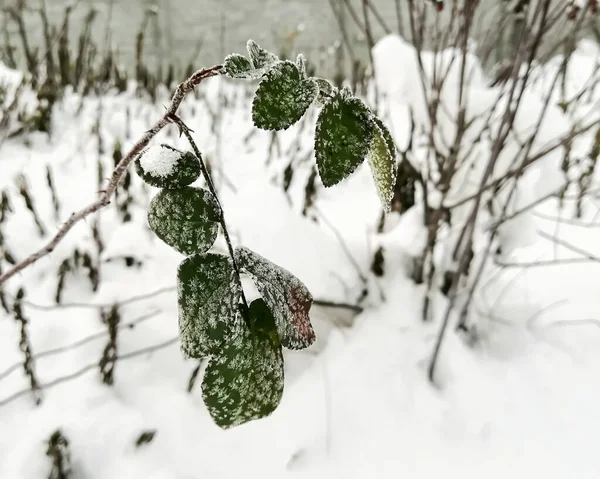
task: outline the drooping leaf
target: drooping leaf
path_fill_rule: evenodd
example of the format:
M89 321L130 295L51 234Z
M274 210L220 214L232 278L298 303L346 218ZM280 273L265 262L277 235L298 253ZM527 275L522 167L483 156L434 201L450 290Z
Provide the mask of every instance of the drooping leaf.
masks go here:
M249 275L253 280L259 292L273 314L282 345L289 349L302 349L310 346L316 339L315 333L310 322L309 312L312 305L313 297L304 284L287 270L276 265L265 258L244 247L238 247L235 252L236 261L243 272Z
M265 417L272 413L280 403L284 387L284 365L281 347L278 340L272 313L262 299L257 299L249 306L250 330L242 320L238 322L232 337L224 344L219 355L210 359L206 369L202 385L203 399L212 418L219 427L226 429L257 419Z
M227 338L232 332L239 318L238 304L241 293L236 277L232 261L229 257L222 255L209 253L190 256L179 265L177 277L178 285L179 328L182 353L188 358L199 358L220 354L221 349Z
M396 170L395 155L391 155L389 143L386 140L386 136L376 120L374 127L374 134L367 157L382 205L385 212L391 211L391 204L394 193L394 189L396 181ZM391 137L388 132L386 127L386 132Z
M221 211L215 197L208 191L203 189L190 187L171 190L163 190L151 200L148 213L148 223L153 232L163 241L181 253L186 255L205 252L212 247L217 237Z
M257 43L252 40L248 40L246 47L252 64L255 69L266 69L273 65L279 61L278 57L274 54L260 47Z
M136 173L147 183L155 187L172 189L181 188L190 185L199 177L201 172L199 159L192 153L180 151L166 144L155 145L143 151L138 157L135 162Z
M381 130L383 134L386 144L391 156L394 157L396 156L396 148L395 143L391 134L389 130L380 119L376 116L372 114L372 118L376 124Z
M318 106L323 106L337 93L337 89L329 81L322 78L315 77L311 78L318 84L319 90L315 103Z
M342 89L324 106L320 113L317 121L315 137L315 155L320 177L324 186L329 187L338 183L353 173L363 161L369 149L374 132L374 124L370 111L362 101L355 97L346 89Z
M296 65L288 60L278 63L269 70L257 89L253 103L252 117L255 127L267 130L282 130L288 128L299 120L305 113L317 95L318 87L316 83L310 79L302 79Z

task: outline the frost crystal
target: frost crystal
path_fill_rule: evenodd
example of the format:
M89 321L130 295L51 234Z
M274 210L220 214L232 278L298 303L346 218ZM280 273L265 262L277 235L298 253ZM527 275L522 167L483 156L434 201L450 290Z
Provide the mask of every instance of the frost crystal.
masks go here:
M391 211L391 204L394 193L394 188L396 180L395 151L390 150L390 140L393 147L393 141L390 134L380 120L375 118L374 134L367 157L382 205L385 212Z
M210 253L194 255L188 258L181 263L178 269L178 291L179 323L181 346L184 355L189 358L198 358L219 354L224 343L230 335L236 323L240 321L237 305L241 294L231 259L225 256Z
M288 128L299 120L305 113L317 95L319 86L311 79L302 79L301 74L296 65L290 61L278 62L271 68L259 85L253 103L252 118L256 127L268 130L282 130Z
M140 164L144 172L155 177L161 177L163 178L171 175L181 156L181 153L177 150L164 145L154 145L146 150L140 157Z
M258 299L250 305L250 329L238 318L234 333L222 348L220 354L210 360L205 372L202 386L203 398L208 410L216 424L224 429L267 416L275 410L280 402L284 387L284 362L272 315L262 300Z
M238 247L235 253L236 260L243 272L251 276L259 292L273 314L282 345L289 349L302 349L310 346L316 339L315 333L310 322L309 313L313 299L311 294L303 283L288 271L276 265L245 247Z
M215 197L208 191L200 188L186 187L181 189L163 190L150 201L148 216L148 222L151 229L159 238L182 254L202 253L211 248L217 237L221 211Z
M347 89L341 89L324 107L321 111L317 121L315 137L315 154L320 177L325 187L330 187L340 182L354 172L363 161L369 149L373 135L374 125L371 113L361 100L352 96Z

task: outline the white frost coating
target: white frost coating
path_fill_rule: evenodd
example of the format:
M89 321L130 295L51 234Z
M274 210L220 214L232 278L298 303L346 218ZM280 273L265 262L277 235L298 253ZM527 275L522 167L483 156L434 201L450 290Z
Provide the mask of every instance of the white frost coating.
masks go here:
M140 164L144 172L155 177L167 177L172 174L176 165L181 157L181 153L163 145L154 145L146 150L140 157Z

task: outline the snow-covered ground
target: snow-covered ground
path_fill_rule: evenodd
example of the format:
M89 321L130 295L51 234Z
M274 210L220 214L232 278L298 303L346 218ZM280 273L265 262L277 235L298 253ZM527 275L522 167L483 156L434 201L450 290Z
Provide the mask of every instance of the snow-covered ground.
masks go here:
M177 343L176 268L182 257L158 240L146 226L146 206L154 192L132 173L130 222L124 223L114 203L97 215L102 243L99 289L93 292L84 268L67 275L61 305L55 305L59 266L77 249L96 260L98 249L92 234L93 219L80 223L50 255L8 282L5 292L10 305L19 287L25 287L24 309L39 382L45 385L80 371L86 372L42 390L43 402L36 408L23 372L18 323L0 308L0 479L47 477L51 466L45 443L57 428L68 438L74 478L232 478L236 477L361 478L600 478L600 399L600 261L590 261L531 267L488 267L476 298L475 319L481 339L473 348L452 331L447 335L439 362L437 387L427 381L427 368L446 298L435 297L435 321L425 324L420 320L424 289L408 279L407 258L424 241L417 208L389 221L388 232L378 238L379 200L365 164L350 179L329 190L319 188L308 218L301 215L307 179L310 175L314 110L305 121L281 134L273 147L271 134L253 129L247 89L214 78L202 84L202 95L185 102L180 111L211 167L235 244L247 246L297 275L318 299L357 304L365 286L370 291L361 314L315 305L312 318L319 340L310 350L286 354L286 385L282 404L272 416L224 432L213 424L203 404L199 384L188 394L187 383L197 362L183 360ZM74 211L97 198L99 161L104 179L110 174L116 140L125 151L164 109L130 93L83 99L71 93L55 107L51 140L41 134L6 141L0 145L0 190L8 191L14 211L1 226L5 244L18 260L45 243L14 182L18 174L25 175L44 229L49 236ZM513 246L502 261L524 264L552 259L582 256L547 239L552 236L600 258L600 227L593 198L589 200L581 225L555 221L559 212L553 199L532 210L505 243ZM378 50L387 63L380 75L393 135L402 143L406 105L418 101L402 47L392 41ZM101 306L120 302L121 323L114 386L101 384L98 365L109 335L100 317ZM386 276L375 279L368 268L378 244L386 245ZM583 45L572 78L584 78L598 51ZM572 121L553 109L544 141ZM474 100L485 102L493 92L485 89L481 72L474 72ZM155 140L186 149L184 141L170 126ZM61 205L56 219L45 166L50 166ZM534 182L538 195L554 176L541 169ZM284 170L294 157L294 173L287 193L282 189ZM135 447L141 432L157 431L151 443ZM597 115L593 97L578 113ZM529 109L537 111L535 92L531 91ZM126 268L123 257L134 257L137 263ZM211 112L223 112L216 124ZM579 148L589 148L589 135ZM527 129L527 110L521 124Z

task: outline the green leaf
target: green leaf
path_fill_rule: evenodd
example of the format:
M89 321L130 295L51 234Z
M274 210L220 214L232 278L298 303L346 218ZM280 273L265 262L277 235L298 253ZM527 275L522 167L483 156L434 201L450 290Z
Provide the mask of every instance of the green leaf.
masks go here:
M309 313L313 300L312 296L304 284L287 270L276 265L245 247L238 247L235 252L235 258L241 270L252 278L259 292L272 312L274 317L280 339L283 346L289 349L303 349L309 347L316 339L315 333L310 322Z
M247 44L247 48L250 58L237 54L228 55L225 59L224 64L224 69L227 76L231 78L258 79L262 77L272 66L278 62L278 57L258 46L254 41L249 40Z
M231 54L225 58L224 67L226 75L232 78L260 78L264 72L262 70L256 70L249 59L239 54Z
M254 98L252 116L254 125L259 128L267 130L280 130L287 129L302 117L316 97L318 90L317 84L311 80L303 80L296 65L288 60L278 63L269 70L259 85Z
M303 54L298 54L296 61L296 66L299 72L302 79L306 79L307 77L306 64L306 60Z
M327 80L322 78L314 77L312 79L318 84L319 90L315 104L318 106L323 106L337 93L337 89Z
M362 101L352 96L348 89L342 89L322 108L317 121L315 139L315 155L320 177L325 187L330 187L338 183L353 173L363 161L369 149L374 133L374 124L370 111Z
M396 181L396 173L395 154L391 155L389 139L387 142L385 137L392 138L386 127L381 123L386 132L379 126L380 120L375 119L374 134L367 157L381 202L383 208L386 213L391 211L391 204L394 193L394 189ZM390 144L393 146L393 139Z
M192 152L182 152L166 144L155 145L143 151L138 157L135 162L136 173L147 183L155 187L172 189L181 188L190 185L199 177L201 172L199 160Z
M190 256L179 265L177 276L178 282L179 327L182 353L189 358L199 358L220 354L221 349L227 338L232 332L236 323L240 321L238 307L241 291L231 259L223 255L209 253Z
M270 67L279 61L278 57L274 54L260 47L257 43L252 40L248 40L247 45L247 50L252 64L255 69L266 69Z
M219 427L226 429L257 419L265 417L272 413L280 403L284 387L284 365L281 347L278 342L273 317L263 300L257 299L249 307L250 329L240 320L231 339L225 343L220 354L210 360L205 372L202 385L203 399L212 418Z
M181 253L186 255L206 252L211 248L217 238L219 222L221 215L221 211L215 197L208 191L200 188L187 187L179 189L162 191L151 200L148 213L148 222L151 229L161 240Z
M389 130L380 119L376 116L372 114L372 118L376 124L381 130L383 134L386 144L391 156L395 158L396 154L396 148L395 143L391 134Z

